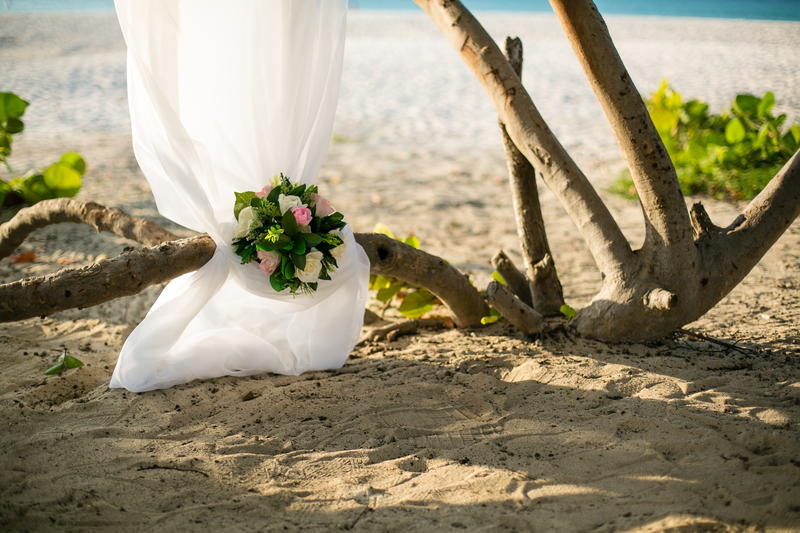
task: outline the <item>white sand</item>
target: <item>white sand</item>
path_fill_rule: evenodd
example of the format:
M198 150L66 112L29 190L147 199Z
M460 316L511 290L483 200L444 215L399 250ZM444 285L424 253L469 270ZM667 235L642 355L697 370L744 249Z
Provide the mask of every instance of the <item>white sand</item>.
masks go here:
M7 531L325 531L338 528L365 531L800 531L800 330L800 225L796 222L745 281L693 328L744 346L745 353L695 341L608 346L558 334L532 343L502 324L475 331L432 332L357 349L344 370L293 377L223 378L141 395L106 389L121 342L153 303L158 287L126 300L0 327L0 424L9 429L0 434L0 530ZM482 90L430 22L420 14L352 12L335 136L319 181L358 231L383 221L402 235L414 231L428 250L473 273L479 288L490 278L489 258L500 247L520 258L496 119ZM173 226L158 217L152 197L131 153L125 86L125 48L113 14L0 15L0 90L13 90L30 101L25 130L10 161L19 170L47 163L67 149L83 152L90 166L80 195ZM666 76L683 95L707 100L717 111L738 93L774 91L780 112L800 118L800 23L674 18L608 17L610 30L638 88L649 93ZM522 37L525 48L524 82L550 126L601 190L621 168L620 156L602 114L553 16L492 14L480 17L498 41L506 34ZM37 252L37 262L17 266L0 260L0 283L56 270L60 259L88 265L100 254L116 254L129 242L82 227L67 225L39 230L20 249ZM598 288L599 277L580 237L551 194L541 191L550 242L569 304L584 305ZM632 243L641 239L641 217L637 204L601 193ZM59 377L41 376L64 346L89 365ZM704 200L716 223L727 224L743 206ZM251 390L259 397L245 403L241 398Z

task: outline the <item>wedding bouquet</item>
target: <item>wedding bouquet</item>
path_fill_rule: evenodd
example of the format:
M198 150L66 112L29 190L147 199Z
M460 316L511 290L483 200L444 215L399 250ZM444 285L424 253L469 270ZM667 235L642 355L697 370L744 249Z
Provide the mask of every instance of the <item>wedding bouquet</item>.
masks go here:
M237 222L233 242L235 252L242 257L242 264L256 262L263 273L268 276L272 287L277 293L287 288L294 294L298 291L310 295L317 289L318 280L328 280L337 267L337 261L343 257L346 249L345 236L339 231L346 225L342 214L332 209L328 200L319 195L317 187L293 183L282 174L276 177L259 192L248 191L235 194L234 216Z

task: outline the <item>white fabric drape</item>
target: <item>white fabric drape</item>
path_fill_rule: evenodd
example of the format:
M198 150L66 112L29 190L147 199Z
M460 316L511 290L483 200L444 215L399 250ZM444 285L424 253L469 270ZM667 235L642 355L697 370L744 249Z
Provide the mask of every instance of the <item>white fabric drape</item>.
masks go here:
M173 280L123 346L110 386L140 391L164 388L195 379L269 372L289 374L340 367L353 347L362 325L369 271L368 259L346 226L347 251L331 281L321 281L313 298L276 292L254 262L243 266L232 250L234 191L260 191L272 176L280 173L306 184L313 183L327 150L338 97L346 22L347 0L115 0L116 8L128 49L128 89L135 154L155 196L159 212L179 224L211 235L218 248L212 259L198 271Z

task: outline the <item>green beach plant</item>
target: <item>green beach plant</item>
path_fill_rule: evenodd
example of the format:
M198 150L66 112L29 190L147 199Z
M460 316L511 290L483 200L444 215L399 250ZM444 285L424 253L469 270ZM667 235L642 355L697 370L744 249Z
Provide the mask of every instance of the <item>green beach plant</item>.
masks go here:
M687 101L664 80L659 89L645 101L652 120L673 162L684 194L691 195L700 193L718 197L749 200L760 192L800 146L800 123L785 128L786 114L775 116L771 113L775 103L774 93L768 92L760 98L749 94L738 94L728 109L719 114L709 113L709 105L695 98ZM636 197L629 170L625 170L612 187L612 191L631 197Z
M0 208L4 205L14 202L15 197L30 205L46 199L75 196L80 189L82 176L86 168L85 160L79 154L72 152L64 153L59 160L41 171L32 170L23 176L18 176L7 160L12 152L13 136L24 131L24 124L21 119L29 103L12 92L0 92L0 160L6 167L12 178L9 182L0 179Z

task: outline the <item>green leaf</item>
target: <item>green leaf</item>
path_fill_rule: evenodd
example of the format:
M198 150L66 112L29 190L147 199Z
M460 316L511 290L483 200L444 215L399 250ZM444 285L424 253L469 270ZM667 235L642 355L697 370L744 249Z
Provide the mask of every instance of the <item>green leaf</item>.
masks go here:
M569 319L571 319L575 317L576 313L574 309L568 305L565 304L560 307L560 311L563 315Z
M81 174L73 168L68 165L61 163L55 163L46 169L44 173L44 183L53 193L54 197L74 197L80 189L81 185Z
M702 118L710 106L700 101L696 100L691 100L685 104L684 108L688 116L697 119Z
M800 125L796 124L795 124L791 126L790 131L796 143L800 143Z
M301 271L305 269L306 263L306 256L304 255L294 253L290 253L290 257L292 262L297 269ZM302 240L298 242L303 242Z
M386 277L387 276L378 275L375 279L374 284L373 282L372 288L376 290L380 290L387 287L393 283L394 278Z
M398 309L401 314L408 318L418 318L430 311L433 307L436 297L424 288L408 294L404 299Z
M407 282L399 280L386 287L382 288L377 292L376 297L377 301L385 302L390 300L396 296L398 292L402 289L407 286Z
M745 129L740 120L737 118L728 123L725 128L725 138L728 143L732 145L739 143L743 141L745 137Z
M292 252L293 254L304 255L306 252L306 241L300 237L299 239L295 240L293 244ZM301 267L301 271L305 266Z
M650 112L651 118L656 129L661 135L668 135L670 131L678 125L679 119L677 114L663 108L657 108Z
M286 256L282 256L282 260L281 271L284 277L287 281L293 279L295 276L295 268L292 260L287 258Z
M746 94L738 94L735 99L735 106L736 106L743 111L748 112L756 111L762 100L752 95Z
M44 372L45 375L51 375L58 374L63 371L64 367L65 367L64 363L61 362L51 367Z
M382 234L394 239L394 235L390 229L384 224L379 222L375 225L373 229L373 233Z
M28 203L32 204L43 200L55 198L53 191L46 185L42 174L35 174L23 179L15 179L11 181L14 192L18 194Z
M14 118L9 118L6 124L6 128L5 129L8 134L16 134L22 132L24 128L24 124L21 120Z
M242 209L251 205L251 201L253 198L257 198L255 192L250 191L246 191L241 193L235 192L235 196L234 215L237 220Z
M507 283L501 274L496 270L492 273L491 278L495 280L503 285L507 286Z
M68 152L63 154L58 163L62 163L72 168L78 172L81 176L85 173L86 167L85 161L80 154L73 152Z
M416 249L419 249L420 245L420 243L417 237L413 235L409 235L403 242L408 245Z
M291 210L287 210L284 214L282 218L282 225L286 235L293 238L298 236L299 232L296 220Z
M486 316L481 318L481 324L486 325L499 321L501 317L497 316Z
M76 358L67 355L64 360L64 364L65 364L67 368L72 369L84 366L84 363Z
M770 112L773 107L775 103L774 94L770 91L768 91L761 100L757 108L757 117L761 118L765 117Z
M301 233L300 238L306 242L307 248L310 248L316 246L322 242L323 238L319 235L315 233Z
M277 206L279 205L278 201L280 196L282 193L281 187L279 186L275 186L270 192L267 197L267 200L273 203Z
M26 108L29 104L14 93L6 92L0 92L0 122L5 122L6 120L11 118L18 119L24 114Z
M282 276L280 271L276 270L270 277L270 283L273 289L277 292L281 292L286 288L287 284L286 279Z

